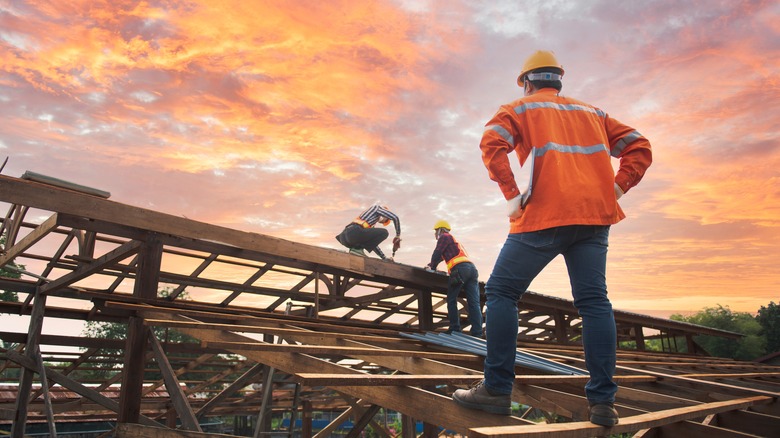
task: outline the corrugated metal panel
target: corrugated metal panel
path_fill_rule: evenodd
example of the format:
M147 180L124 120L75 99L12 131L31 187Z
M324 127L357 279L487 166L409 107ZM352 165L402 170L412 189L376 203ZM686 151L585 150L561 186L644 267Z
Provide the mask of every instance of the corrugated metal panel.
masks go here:
M445 333L426 332L423 334L417 334L401 333L402 336L435 345L449 348L486 357L487 353L486 340L481 338L477 338L463 333L455 332L449 334ZM571 366L546 359L523 351L517 350L516 355L515 364L551 374L570 375L588 375L587 371Z

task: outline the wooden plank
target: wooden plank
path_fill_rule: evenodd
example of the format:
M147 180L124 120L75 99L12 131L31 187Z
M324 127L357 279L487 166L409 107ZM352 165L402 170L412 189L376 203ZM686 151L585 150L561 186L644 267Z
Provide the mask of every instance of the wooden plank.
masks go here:
M253 327L267 327L278 328L293 325L294 329L289 328L285 330L300 330L300 327L314 329L327 336L346 336L357 335L377 337L376 340L384 339L394 343L404 343L419 345L419 341L399 337L399 328L395 328L391 325L381 327L364 321L350 321L339 318L319 316L315 321L308 317L292 316L279 313L273 313L245 307L219 308L215 309L213 305L184 301L170 302L166 300L143 300L131 297L113 295L109 297L98 292L83 291L78 294L96 300L110 299L104 303L105 308L136 311L141 310L149 310L184 316L189 316L195 319L207 319L212 325L221 323L220 320L229 321L231 325L240 324L246 325L248 331ZM164 325L169 319L158 319L160 325ZM174 321L173 323L186 323L186 321ZM336 327L337 331L326 330ZM404 327L404 331L414 331ZM224 326L227 331L231 326Z
M9 248L5 248L4 252L0 254L0 269L9 262L29 248L57 227L57 214L55 213L38 226L31 232L24 237Z
M587 418L587 402L583 396L564 393L540 386L526 385L516 383L512 395L512 400L537 407L567 418ZM458 373L468 376L473 376L473 381L481 379L481 373L472 369L439 361L423 360L400 356L375 356L361 355L356 358L404 373L429 375ZM324 345L374 346L365 343L347 339L324 338L320 340ZM290 340L302 342L307 340L301 336L291 335ZM622 409L631 413L641 413L634 410L623 408ZM581 393L581 389L577 388L577 393Z
M482 375L415 375L401 374L391 375L369 374L352 375L336 374L298 373L292 376L294 380L309 386L326 386L330 387L347 386L410 386L456 384L469 384L481 379ZM589 380L588 376L552 375L516 375L516 381L524 384L537 385L561 383L584 384ZM653 382L657 379L652 376L617 376L613 379L618 383L639 382Z
M577 438L626 433L634 432L639 430L656 427L687 420L704 417L710 414L746 408L755 404L772 402L772 398L764 396L755 396L740 399L709 403L693 406L650 413L621 418L618 425L611 427L599 426L589 422L579 422L518 426L480 427L471 429L469 436L480 437L508 437L561 438Z
M677 374L673 376L680 377L693 378L697 379L704 378L713 378L717 379L722 378L724 379L729 378L776 378L780 377L780 372L748 372L746 373L706 373L684 374Z
M84 397L113 412L120 413L120 405L115 401L97 392L62 374L48 368L45 369L47 378L68 389ZM9 349L6 353L9 359L30 370L38 369L35 362L29 358ZM141 415L138 420L143 424L152 425L158 425L160 424L145 416Z
M100 271L106 267L133 254L141 247L142 243L137 241L129 241L93 261L93 262L83 266L48 283L41 286L42 293L49 293L61 288L69 285Z
M696 438L755 438L768 437L767 430L757 435L749 434L725 428L701 424L693 421L681 421L646 430L653 432L655 437L673 437Z
M145 319L144 324L152 326L160 326L176 328L206 328L216 330L222 330L236 332L271 334L284 337L289 334L298 334L321 337L346 338L357 340L372 341L387 341L389 337L383 336L351 334L346 333L318 331L314 332L310 331L304 331L300 329L282 328L277 326L234 324L206 323L194 321L163 319ZM159 309L147 307L135 307L138 309L142 309L155 311ZM284 321L274 321L269 319L268 322L280 324ZM323 327L322 323L314 325L315 326ZM414 342L407 342L410 344L417 344ZM292 320L290 324L296 324ZM398 338L400 344L401 337Z
M31 181L0 175L0 201L105 221L153 232L191 239L210 241L219 244L269 254L284 260L300 261L325 267L357 271L362 275L373 276L399 284L418 285L425 284L446 292L446 277L426 272L421 268L378 259L356 256L340 250L316 247L270 236L231 229L115 202Z
M228 435L213 433L204 433L189 431L182 431L159 427L152 427L126 423L119 423L116 428L116 437L119 438L217 438L221 437L226 438L235 438L235 435Z
M216 355L212 353L207 353L209 354L204 354L189 362L184 366L176 370L173 374L177 377L190 371L215 357ZM142 395L145 395L155 390L160 386L165 384L165 380L164 379L156 381L150 384L146 384L142 392Z
M380 406L375 405L371 405L369 408L364 410L364 411L354 423L352 428L348 434L346 438L357 438L362 435L363 431L365 428L375 415L379 412Z
M396 411L415 415L433 424L446 424L451 429L465 433L471 425L490 423L497 425L521 424L529 422L515 417L487 416L480 412L458 406L448 397L411 387L352 387L339 387L341 392ZM242 354L247 358L273 367L289 374L300 372L325 372L355 374L360 372L336 364L299 353L277 353L248 351ZM189 328L180 328L182 332L206 342L254 342L253 339L229 332ZM159 318L160 315L153 312L141 312L144 317L150 319ZM431 410L430 406L442 406L442 409Z
M477 359L478 355L468 354L442 353L422 351L402 350L395 350L370 348L326 346L308 345L277 344L273 344L254 342L207 342L205 341L200 344L205 348L220 348L236 352L255 351L288 352L295 352L316 355L334 355L349 356L361 354L373 356L390 356L403 355L411 357L419 357L440 360L453 360L466 361Z
M167 357L159 341L149 328L149 338L156 360L164 379L166 388L170 397L175 410L180 419L184 430L202 432L201 428L183 391Z
M736 386L714 381L701 380L639 368L617 365L617 370L624 372L639 374L644 374L658 377L659 381L664 381L669 382L675 385L690 385L697 388L710 390L717 389L727 394L738 395L760 395L772 397L778 397L778 392ZM560 359L566 361L580 362L584 363L584 359L568 357L539 350L536 353L545 358Z
M354 414L358 411L358 405L363 404L363 400L359 400L355 403L354 403L341 413L327 425L314 435L313 438L325 438L330 437L332 432L336 430L339 426L350 418Z
M263 370L264 366L263 364L257 364L255 365L218 394L205 403L195 414L196 417L201 418L210 412L211 410L230 397L239 390L253 382L259 373Z
M712 424L716 426L731 429L750 434L760 435L769 431L777 431L780 436L780 417L742 410L735 410L733 411L723 412L715 415Z
M49 436L53 438L57 437L56 423L55 422L49 390L49 383L47 378L46 380L46 372L40 349L36 346L35 359L37 366L37 371L39 375L44 402L45 410L49 432Z

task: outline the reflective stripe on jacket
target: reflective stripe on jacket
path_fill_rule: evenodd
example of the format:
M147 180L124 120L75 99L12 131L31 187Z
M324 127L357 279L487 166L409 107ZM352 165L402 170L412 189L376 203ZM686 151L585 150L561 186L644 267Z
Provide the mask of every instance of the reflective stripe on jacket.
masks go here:
M358 224L364 228L371 228L372 226L371 224L364 220L359 217L355 218L352 223Z
M509 162L508 154L515 150L522 166L526 161L530 153L534 153L533 190L520 218L510 220L510 233L526 232L568 225L612 225L626 217L615 198L614 183L618 184L624 193L639 182L652 161L651 146L647 139L632 128L617 121L599 109L575 99L559 96L556 89L547 88L503 106L499 110L487 124L480 146L483 160L491 179L497 182L505 198L512 199L520 193ZM617 157L621 162L617 174L613 170L610 157Z
M466 262L470 262L467 255L464 250L460 244L457 245L460 251L459 254L448 261L446 261L448 272L452 272L451 271L453 267L460 263Z

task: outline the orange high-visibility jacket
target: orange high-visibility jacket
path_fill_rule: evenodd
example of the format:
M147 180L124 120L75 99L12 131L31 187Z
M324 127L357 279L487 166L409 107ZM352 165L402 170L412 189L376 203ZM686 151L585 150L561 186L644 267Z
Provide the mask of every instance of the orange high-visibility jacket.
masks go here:
M532 152L534 156L532 192L521 216L510 220L510 233L527 232L567 225L612 225L623 219L625 215L616 200L613 184L617 183L624 193L639 182L652 161L650 142L634 129L615 120L599 109L575 99L559 96L556 89L546 88L501 107L487 125L480 145L483 160L491 179L497 182L505 198L509 200L520 194L507 155L515 150L522 166ZM610 157L618 157L620 164L616 175L613 169Z

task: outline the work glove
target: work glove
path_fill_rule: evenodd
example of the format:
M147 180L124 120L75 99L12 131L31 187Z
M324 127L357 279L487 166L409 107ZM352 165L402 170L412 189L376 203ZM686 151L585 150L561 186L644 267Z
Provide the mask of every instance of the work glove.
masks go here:
M431 268L430 264L427 264L424 268L425 271L430 272L436 272Z
M522 195L517 195L517 196L507 201L507 216L513 219L519 218L523 213L522 204L521 206L522 200Z
M393 240L393 252L397 251L400 248L401 244L401 240L400 236L396 236Z
M617 183L616 184L615 182L614 187L616 198L618 201L624 194L624 192L623 191Z

